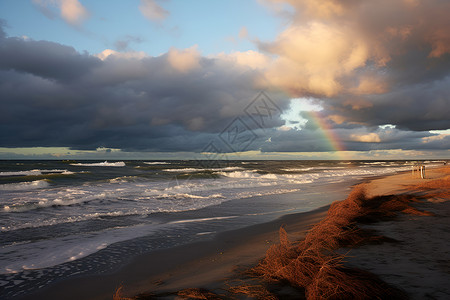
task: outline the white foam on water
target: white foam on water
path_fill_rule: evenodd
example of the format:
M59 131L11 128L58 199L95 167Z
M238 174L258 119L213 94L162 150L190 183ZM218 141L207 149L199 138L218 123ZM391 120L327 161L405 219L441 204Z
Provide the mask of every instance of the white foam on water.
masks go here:
M15 183L1 184L0 187L0 191L26 191L30 190L46 188L50 185L48 181L46 180L34 180L36 181L26 182Z
M49 240L44 240L12 245L0 248L0 274L16 273L24 270L46 268L82 258L103 249L112 244L146 235L150 233L157 228L157 225L145 224L141 224L129 227L119 227L97 232L92 232L75 235L66 236Z
M21 171L0 172L0 176L25 176L42 175L41 170L37 169L33 170Z
M32 170L20 171L16 171L0 172L0 176L30 176L51 175L56 175L61 174L66 175L70 175L74 174L73 172L66 170L54 169L50 170L44 169L34 169Z
M205 169L199 168L181 168L177 169L164 169L161 171L170 172L200 172L205 171Z
M11 231L30 228L35 228L52 226L62 224L72 223L86 221L95 219L99 219L105 217L114 217L125 216L138 215L143 212L137 211L124 212L122 211L112 211L114 212L96 213L90 213L82 215L70 216L61 217L44 219L38 219L31 222L27 222L20 224L10 224L6 226L1 226L0 231L6 232Z
M290 168L282 169L283 171L292 172L298 172L309 171L315 169L314 167L306 167L304 168Z
M383 161L384 162L362 162L362 164L369 165L384 165L387 163Z
M185 193L181 193L177 194L162 194L157 196L157 199L169 198L174 199L202 199L221 198L226 198L221 194L219 194L219 193L206 196L202 196L189 194Z
M208 235L216 233L215 231L208 231L206 232L202 232L196 233L197 236Z
M262 174L257 173L257 170L251 170L249 171L220 172L217 172L217 174L234 179L242 179L246 182L252 186L265 185L277 185L285 183L295 184L299 184L310 183L314 179L318 178L318 174L276 174L272 173ZM244 182L240 180L237 182L241 183Z
M110 162L104 161L106 162L94 163L74 163L70 165L76 166L80 166L95 167L122 167L126 166L125 162L122 161L118 162Z
M242 171L224 172L217 172L217 174L227 177L236 178L253 178L260 177L260 176L257 172L257 170L250 170L246 171Z
M100 199L104 199L106 197L106 193L97 193L99 194L94 194L80 197L76 198L54 197L51 199L46 198L28 199L27 200L6 205L4 205L3 210L5 212L24 212L38 209L42 208L62 206L68 206L87 202ZM48 184L45 180L44 182Z
M197 172L203 172L208 171L212 172L217 171L229 171L240 170L244 170L243 168L239 167L225 167L223 168L184 168L164 169L161 171L170 172L184 172L188 173Z
M142 181L139 177L135 176L120 176L122 177L117 177L109 180L110 183L123 183L137 181Z
M171 164L168 162L143 162L144 164L151 165L162 165Z
M313 167L295 168L288 168L282 169L283 171L292 172L299 172L315 170L325 170L344 169L348 167L338 166L323 167L317 166L319 167Z
M181 224L186 223L203 222L215 220L219 220L232 219L239 217L237 216L225 216L223 217L217 217L203 218L191 219L181 220L169 222L169 224Z

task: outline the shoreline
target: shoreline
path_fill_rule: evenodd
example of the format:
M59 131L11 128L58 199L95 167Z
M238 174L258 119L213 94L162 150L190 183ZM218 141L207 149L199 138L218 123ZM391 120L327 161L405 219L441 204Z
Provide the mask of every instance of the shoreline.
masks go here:
M225 280L239 279L239 270L244 270L256 265L264 256L269 246L278 243L279 227L284 226L291 240L298 240L303 239L310 228L325 217L330 206L325 206L309 212L285 215L273 221L226 232L219 233L213 240L198 242L169 249L156 251L149 254L141 255L115 273L98 276L94 276L75 278L56 283L40 291L27 295L20 299L34 299L38 298L53 299L111 299L117 289L122 285L121 294L130 297L141 293L152 292L160 295L190 288L203 288L211 290L224 289ZM418 182L423 183L423 179L410 179L409 170L392 175L372 177L362 180L370 186L368 195L390 194L395 193L400 194L410 191L410 186Z
M40 298L51 299L88 299L106 299L110 299L118 287L123 286L123 293L133 295L150 291L163 293L188 288L201 281L201 287L214 289L223 282L223 278L235 276L236 265L246 268L257 263L264 255L269 246L278 242L278 230L282 225L295 233L295 238L303 238L310 227L321 220L327 213L329 205L310 211L285 215L272 221L229 231L219 233L211 240L191 243L168 249L159 250L138 256L117 271L108 274L87 276L60 281L33 293L20 297L24 300Z

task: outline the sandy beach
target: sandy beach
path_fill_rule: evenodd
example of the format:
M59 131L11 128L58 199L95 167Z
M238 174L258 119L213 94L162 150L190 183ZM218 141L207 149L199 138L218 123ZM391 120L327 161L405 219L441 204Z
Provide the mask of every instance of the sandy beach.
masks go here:
M124 299L141 294L154 295L146 299L174 299L183 295L183 290L191 288L201 288L212 292L216 295L198 299L212 299L216 297L228 297L225 291L240 282L248 287L250 282L265 285L267 281L252 279L240 273L257 265L270 247L279 243L279 229L283 226L290 242L304 239L310 227L326 218L329 206L306 213L287 215L275 221L219 234L212 240L181 246L171 249L140 256L119 271L108 275L78 278L61 282L23 298L26 299L111 299L118 288L121 288L115 299ZM413 178L410 172L370 180L364 184L367 197L386 195L413 195L420 197L420 201L412 205L420 211L427 211L426 215L399 213L395 218L385 221L361 225L361 228L373 230L392 241L374 244L370 243L357 247L340 247L338 251L345 253L344 265L373 273L386 283L395 287L412 299L448 299L450 295L450 271L448 245L450 206L448 191L449 167L427 170L426 179ZM304 297L304 290L279 285L271 286L271 296L281 299L298 298Z

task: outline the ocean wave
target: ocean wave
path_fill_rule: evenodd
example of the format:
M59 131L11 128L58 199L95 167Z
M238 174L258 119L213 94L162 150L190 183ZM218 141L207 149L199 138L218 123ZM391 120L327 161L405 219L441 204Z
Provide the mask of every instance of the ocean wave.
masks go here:
M301 172L315 170L329 170L340 169L344 169L348 167L336 166L330 166L328 167L313 167L295 168L288 168L282 169L283 171L290 172Z
M109 217L118 217L138 215L146 215L146 213L142 213L141 211L136 210L132 211L116 211L104 213L91 213L83 215L72 216L68 216L63 218L56 218L41 220L19 224L13 224L6 226L1 227L0 231L6 232L11 231L31 228L35 228L53 226L61 224L72 223L87 221L95 219L99 219Z
M217 172L217 174L227 177L234 178L251 178L260 177L260 176L257 172L257 170L251 170L247 171L242 171L224 172Z
M181 168L177 169L164 169L161 171L170 172L198 172L205 171L205 169L199 168Z
M44 180L37 180L29 182L12 183L6 184L1 184L0 186L0 190L5 191L25 191L44 188L48 187L50 185L48 181L49 180L42 179Z
M85 196L83 197L69 199L67 198L61 199L63 198L58 198L51 200L46 199L42 199L35 201L19 203L12 204L8 205L4 205L3 210L5 212L22 212L34 210L48 207L67 206L74 205L92 201L94 200L106 198L106 193L103 193Z
M125 162L122 161L118 162L110 162L104 161L106 162L94 163L74 163L70 165L76 166L80 166L97 167L122 167L126 166Z
M162 165L171 164L168 162L143 162L144 164L151 165Z
M224 168L183 168L175 169L164 169L161 171L170 172L184 172L188 173L197 172L206 172L206 171L210 172L223 171L227 171L244 170L243 168L239 167L226 167Z
M161 194L156 197L158 199L170 198L171 199L204 199L221 198L225 198L222 194L218 193L206 196L195 195L186 193L181 193L177 194Z
M293 179L302 181L306 179L309 183L311 178L315 177L315 175L308 174L302 175L304 174L277 174L273 173L261 174L256 170L250 170L246 171L222 172L218 172L219 175L230 178L241 179L252 179L259 180L272 181L277 184L279 183L283 183L284 180L291 180ZM279 179L282 182L278 182Z
M199 222L203 222L217 220L233 219L239 217L237 216L225 216L223 217L217 217L203 218L191 219L181 220L169 222L169 224L177 224L188 223Z
M31 170L21 171L16 171L0 172L0 176L29 176L50 175L61 175L59 174L66 175L70 175L74 174L73 172L63 169L65 170L55 169L49 170L45 169L41 170L42 169L35 169Z
M135 182L139 180L139 177L137 176L120 176L122 177L117 177L109 180L110 183L122 183Z
M311 167L307 167L305 168L290 168L282 169L282 171L291 172L298 172L309 171L314 169L318 169L317 168Z

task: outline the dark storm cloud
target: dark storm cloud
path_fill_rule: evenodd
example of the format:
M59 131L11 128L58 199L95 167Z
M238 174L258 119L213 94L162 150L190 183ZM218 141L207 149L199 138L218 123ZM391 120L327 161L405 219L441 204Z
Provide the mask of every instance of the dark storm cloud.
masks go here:
M74 48L46 41L30 41L20 38L8 38L0 36L0 69L5 70L11 69L41 77L51 79L62 81L75 80L88 73L94 68L100 64L100 59L90 56L86 53L82 54L78 53Z
M244 109L259 92L254 80L258 75L254 70L218 59L201 57L195 50L184 52L173 49L160 57L142 57L116 53L103 60L88 54L80 54L70 47L48 42L9 38L2 34L0 41L0 123L1 147L65 146L80 149L94 149L102 146L127 150L166 151L200 151L224 129L237 116L251 123ZM282 125L280 121L274 120L276 125Z
M413 84L399 88L391 92L379 95L359 96L359 101L352 105L352 101L346 101L346 99L338 98L325 103L326 114L331 115L337 114L344 117L347 122L351 122L368 126L375 126L387 124L394 124L400 129L417 131L440 130L450 129L450 88L450 74L443 79L421 84ZM367 103L366 107L361 103ZM358 103L363 105L359 108ZM346 125L342 123L341 127Z

